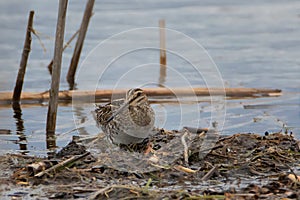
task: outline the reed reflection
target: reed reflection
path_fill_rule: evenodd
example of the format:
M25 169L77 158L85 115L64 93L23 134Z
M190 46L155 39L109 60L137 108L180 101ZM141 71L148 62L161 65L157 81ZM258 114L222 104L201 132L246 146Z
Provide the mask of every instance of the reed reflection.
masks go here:
M17 102L16 102L12 104L12 106L14 114L13 116L15 120L16 124L16 132L19 137L19 139L17 143L19 144L20 150L27 150L27 139L25 134L24 133L25 130L24 125L24 120L22 118L22 110L20 104Z

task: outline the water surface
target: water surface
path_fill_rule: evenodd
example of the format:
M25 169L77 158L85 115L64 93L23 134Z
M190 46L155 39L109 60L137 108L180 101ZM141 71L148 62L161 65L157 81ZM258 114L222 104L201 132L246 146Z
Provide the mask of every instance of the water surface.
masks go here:
M201 44L207 51L219 70L226 87L243 87L274 88L283 89L283 96L270 98L228 100L226 107L226 117L223 134L231 134L239 132L255 132L259 133L280 131L283 125L287 126L299 139L300 105L300 59L299 55L300 38L300 2L295 0L284 1L259 1L243 2L235 0L227 1L203 1L189 0L184 2L175 0L164 2L147 0L142 2L136 1L96 1L94 12L85 41L80 64L87 58L91 50L108 38L127 30L146 27L157 27L159 19L165 19L167 27L185 34ZM48 90L50 85L50 77L47 67L53 55L53 48L58 5L56 1L42 2L35 0L30 0L23 4L15 0L7 2L0 2L0 23L1 27L0 50L0 91L12 91L17 73L22 50L29 11L35 10L34 27L40 37L44 47L40 43L34 35L25 79L24 91L42 92ZM0 128L11 130L11 134L0 135L0 153L21 149L20 133L24 134L27 140L26 145L28 150L35 154L39 154L45 151L45 123L48 106L44 103L38 106L31 106L21 105L22 115L16 117L13 110L9 107L0 106ZM93 108L93 104L59 105L57 123L58 145L63 146L70 140L72 135L94 135L99 132L90 113ZM211 106L206 102L184 107L185 120L179 124L182 111L178 108L178 104L154 104L153 106L157 113L157 125L170 129L177 129L185 125L194 126L195 113L200 113L200 126L206 127L210 125ZM101 87L111 88L115 86L115 77L122 77L123 73L121 69L134 67L143 64L158 63L159 53L156 48L132 52L112 63L112 68L102 80ZM85 5L80 1L71 1L68 8L65 37L69 39L79 27ZM188 62L174 54L168 53L168 64L180 69L182 74L190 75L190 82L196 85L204 82L205 77L199 77L194 74ZM158 79L159 73L159 68L147 71L134 71L137 74L125 76L123 87L134 87L142 83L151 74ZM77 83L77 89L88 89L92 90L98 87L98 83L92 82L89 74L97 71L102 66L91 64L88 73L80 72L80 79ZM65 78L75 44L64 51L60 89L65 91L69 87ZM195 50L175 39L167 39L167 46L173 45L187 54L196 57ZM123 39L114 43L116 48L106 49L108 53L114 53L119 48L131 46L134 41ZM167 82L169 86L177 86L181 84L177 75L169 70L167 74ZM258 105L246 110L243 105ZM106 56L102 54L98 58L100 62ZM77 131L71 131L79 125L82 127ZM158 41L154 44L148 41L152 45L159 47ZM137 38L146 36L135 35Z

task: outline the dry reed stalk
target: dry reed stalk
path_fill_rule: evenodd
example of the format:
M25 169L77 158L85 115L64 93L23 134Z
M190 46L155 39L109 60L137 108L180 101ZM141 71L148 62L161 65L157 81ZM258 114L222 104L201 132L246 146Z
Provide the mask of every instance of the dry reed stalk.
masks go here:
M163 86L164 83L166 78L166 69L167 65L166 50L166 43L165 26L165 20L159 20L160 40L160 68L159 85L162 86Z
M63 47L64 36L65 26L66 14L67 10L68 0L60 0L59 3L58 19L57 20L56 34L53 64L52 77L51 87L50 91L48 111L47 117L46 134L47 148L51 148L56 146L55 135L56 121L58 102L60 77L61 71L61 66Z
M66 78L70 86L70 90L74 89L74 79L80 56L81 52L84 42L85 37L90 19L92 15L92 12L95 0L88 0L85 10L81 25L78 37L74 51L71 61L68 73Z
M31 34L33 23L34 11L30 11L27 28L25 40L23 50L22 56L18 73L14 90L13 96L12 98L13 102L19 102L22 91L22 90L26 68L29 55L31 48L31 40L32 42Z

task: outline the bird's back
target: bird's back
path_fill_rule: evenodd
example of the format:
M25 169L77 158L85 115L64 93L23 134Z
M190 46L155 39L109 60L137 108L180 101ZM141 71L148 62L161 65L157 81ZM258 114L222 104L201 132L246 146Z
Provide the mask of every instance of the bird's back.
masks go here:
M110 140L112 142L116 144L123 144L136 143L140 142L144 139L149 136L154 127L154 121L155 119L153 110L147 101L145 104L134 106L129 105L118 114L119 115L114 116L112 120L109 120L116 110L117 110L124 104L125 100L120 98L119 100L115 100L103 106L98 106L95 111L96 113L97 123L105 133Z

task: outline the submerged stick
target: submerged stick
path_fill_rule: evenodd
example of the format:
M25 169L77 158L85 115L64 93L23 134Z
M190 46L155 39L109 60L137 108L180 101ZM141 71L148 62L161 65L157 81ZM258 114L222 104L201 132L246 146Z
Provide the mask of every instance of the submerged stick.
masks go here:
M55 136L56 120L58 103L59 85L60 81L61 67L62 54L64 37L65 23L67 8L68 0L60 0L59 2L58 21L57 19L56 36L55 43L54 58L52 75L52 79L50 93L48 110L46 130L47 138L47 148L56 147Z
M95 0L88 0L85 10L81 25L78 38L74 51L67 76L67 80L70 86L70 89L74 89L74 78L78 64L81 52L84 42L85 37L90 19L92 15L92 12Z
M165 20L159 20L160 39L160 71L159 82L159 86L163 86L164 82L165 84L166 74L166 69L167 65L166 56L166 44L165 27Z
M29 17L28 20L27 30L24 44L22 56L19 69L18 74L16 81L16 84L14 89L13 98L13 102L19 102L22 90L24 79L27 63L27 62L31 48L31 40L32 42L31 34L33 23L34 11L30 11Z
M185 96L195 96L193 95L202 96L209 96L224 95L224 90L220 88L215 88L211 89L205 88L193 88L189 89L185 88L176 88L172 89L164 88L143 88L144 92L150 97L164 97ZM87 101L87 99L104 100L110 99L112 95L124 95L128 89L122 89L114 90L106 89L108 90L84 91L73 91L75 90L67 91L60 91L58 94L58 99L61 101L71 101L73 97L77 100ZM234 98L243 97L268 97L281 96L282 94L280 89L274 89L252 88L225 88L225 95L228 97L236 97ZM21 100L25 102L22 103L41 102L46 101L50 98L48 90L47 92L38 93L34 92L23 92L21 96ZM0 92L0 103L10 103L12 95L12 92Z

